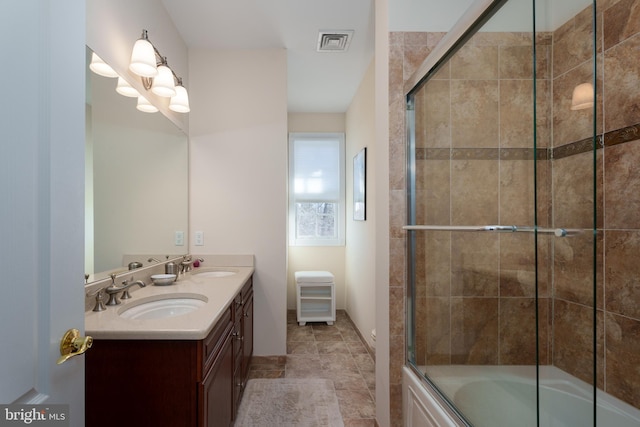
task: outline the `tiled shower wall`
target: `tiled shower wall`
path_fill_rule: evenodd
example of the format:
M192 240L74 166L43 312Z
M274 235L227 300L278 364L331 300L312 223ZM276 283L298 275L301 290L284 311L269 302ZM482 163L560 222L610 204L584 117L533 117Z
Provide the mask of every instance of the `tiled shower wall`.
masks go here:
M604 147L597 153L597 252L598 386L640 408L640 278L640 167L640 122L640 0L599 1L598 73L604 84L599 84L598 133L605 132ZM456 77L470 110L452 111L450 119L463 118L473 125L450 132L450 138L431 138L447 128L430 121L430 131L417 137L419 162L430 163L416 185L426 203L420 210L419 224L531 224L532 203L517 199L532 190L520 187L531 180L532 169L530 123L530 84L523 75L532 71L510 67L507 58L530 54L530 44L517 42L522 35L501 36L500 42L479 36L449 69L440 70L440 80ZM534 330L523 325L533 325L532 264L527 235L440 237L433 235L419 245L419 255L449 264L452 255L462 267L457 271L421 271L417 304L424 309L429 303L429 329L425 322L415 325L423 330L415 347L422 363L531 363ZM551 188L552 192L539 194L538 222L565 227L592 227L593 207L592 152L580 152L591 129L590 113L569 110L570 93L575 84L590 80L590 46L582 41L590 30L590 11L585 11L552 33L553 46L543 57L538 51L538 143L552 158L553 172L539 167L539 189ZM540 294L548 324L541 324L541 361L551 363L587 381L592 375L591 341L593 321L592 238L541 239L540 252L553 251L552 265L540 265ZM391 414L394 425L401 425L401 371L405 358L405 234L400 227L406 222L405 137L403 84L442 37L442 33L390 33L390 113L391 265L390 282ZM466 81L492 72L501 77L500 90ZM443 199L469 209L430 209ZM462 322L471 337L446 336ZM460 146L464 132L473 132L472 145ZM487 187L495 189L500 199L487 203ZM546 35L538 35L539 46L548 45ZM428 187L423 183L441 180L442 185ZM432 89L443 96L456 97L437 90L435 78ZM496 46L502 60L494 61ZM451 181L450 169L460 174ZM442 98L440 105L448 106L452 102ZM451 157L441 157L443 148ZM553 204L540 203L552 197ZM443 298L448 291L455 298Z
M531 126L533 122L532 41L530 33L499 33L481 32L472 37L416 95L416 172L416 220L417 224L468 226L499 224L525 226L534 224L534 158L538 156L538 222L544 226L549 226L549 172L548 161L550 105L550 68L551 36L548 32L538 36L537 94L539 127L538 149L534 153ZM476 233L430 231L417 233L416 252L418 259L416 277L416 335L415 352L417 365L450 364L496 365L501 364L534 364L536 360L536 300L535 241L532 233ZM549 262L540 262L538 269L540 323L541 361L549 362ZM550 238L546 236L539 238L540 253L548 254L541 261L548 259Z
M640 0L598 1L597 73L598 77L596 130L599 135L599 148L596 154L596 223L598 231L596 241L597 375L598 387L640 409L640 261L640 109ZM571 223L585 228L593 225L593 153L582 148L593 129L590 110L571 111L569 107L571 90L577 84L591 79L593 65L590 48L581 42L591 30L591 11L586 9L554 32L553 79L553 212L555 224ZM553 364L586 381L592 382L593 298L593 251L590 239L554 239L553 292Z

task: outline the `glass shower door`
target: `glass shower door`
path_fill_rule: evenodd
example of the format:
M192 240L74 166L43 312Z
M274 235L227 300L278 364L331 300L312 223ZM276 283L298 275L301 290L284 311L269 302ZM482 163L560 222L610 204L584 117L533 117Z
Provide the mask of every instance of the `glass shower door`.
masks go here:
M509 0L477 26L476 31L463 39L407 96L408 207L407 238L409 253L408 361L433 385L465 423L478 426L537 426L572 421L563 415L574 407L557 399L566 387L583 386L578 393L588 407L580 409L580 425L593 425L596 321L595 268L595 191L594 106L572 110L572 88L582 83L594 84L593 13L590 3L572 5L575 14L565 20L549 1Z

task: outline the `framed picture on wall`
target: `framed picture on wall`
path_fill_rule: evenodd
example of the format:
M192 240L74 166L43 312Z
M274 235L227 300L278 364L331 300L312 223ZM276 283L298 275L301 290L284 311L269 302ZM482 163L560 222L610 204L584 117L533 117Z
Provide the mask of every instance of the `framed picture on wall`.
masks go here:
M366 220L366 146L353 158L353 219L362 221Z

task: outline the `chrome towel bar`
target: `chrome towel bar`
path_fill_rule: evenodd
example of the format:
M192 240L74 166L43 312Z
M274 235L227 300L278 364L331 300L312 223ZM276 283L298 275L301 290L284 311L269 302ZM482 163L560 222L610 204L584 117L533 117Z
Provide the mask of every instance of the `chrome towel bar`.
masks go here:
M437 231L456 231L479 232L534 232L536 231L541 234L552 234L558 237L565 237L571 235L580 233L582 230L575 229L553 228L532 227L526 226L504 225L489 225L467 226L428 225L406 225L401 228L410 231L426 230Z

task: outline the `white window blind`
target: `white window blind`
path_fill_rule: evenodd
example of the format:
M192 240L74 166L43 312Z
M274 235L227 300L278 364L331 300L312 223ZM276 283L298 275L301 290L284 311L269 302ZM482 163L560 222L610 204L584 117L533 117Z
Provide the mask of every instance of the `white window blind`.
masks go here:
M344 134L329 134L291 133L289 142L290 156L289 174L290 178L289 217L290 245L344 245Z

